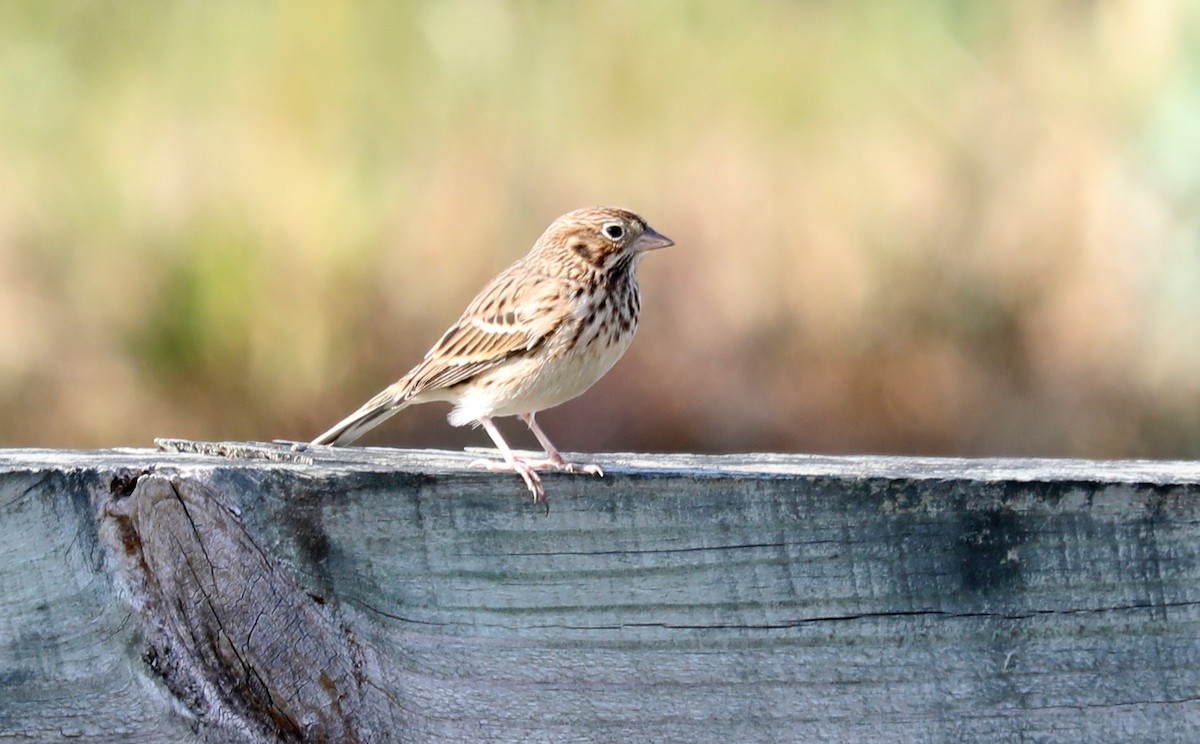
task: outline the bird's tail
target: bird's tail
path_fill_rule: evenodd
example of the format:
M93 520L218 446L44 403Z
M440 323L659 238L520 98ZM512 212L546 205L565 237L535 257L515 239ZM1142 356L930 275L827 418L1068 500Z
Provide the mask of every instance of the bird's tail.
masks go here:
M382 391L353 413L313 440L311 444L337 446L351 443L409 405L408 398L400 395L393 385Z

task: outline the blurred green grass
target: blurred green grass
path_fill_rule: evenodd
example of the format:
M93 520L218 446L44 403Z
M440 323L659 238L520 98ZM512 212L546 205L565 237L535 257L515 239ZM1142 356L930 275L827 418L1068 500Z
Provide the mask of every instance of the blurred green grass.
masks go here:
M541 417L564 449L775 450L1200 457L1200 128L1200 13L1194 3L1065 2L897 3L518 2L453 0L387 4L10 2L0 9L0 445L89 446L147 443L153 437L308 439L411 366L488 278L524 252L551 219L574 206L609 202L635 208L678 244L643 264L644 324L629 356L588 395ZM442 407L420 407L394 420L367 441L426 446L484 444L478 433L448 428Z

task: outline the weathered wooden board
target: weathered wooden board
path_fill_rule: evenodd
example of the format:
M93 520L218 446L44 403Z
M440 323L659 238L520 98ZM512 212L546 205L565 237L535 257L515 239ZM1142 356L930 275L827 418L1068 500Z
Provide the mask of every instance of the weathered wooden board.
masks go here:
M4 451L0 461L0 739L44 741L498 741L1195 742L1200 732L1200 463L934 459L749 455L719 457L604 455L607 477L546 475L551 512L532 504L516 476L473 469L467 453L361 449L293 451L281 445L206 445L174 442L164 451Z

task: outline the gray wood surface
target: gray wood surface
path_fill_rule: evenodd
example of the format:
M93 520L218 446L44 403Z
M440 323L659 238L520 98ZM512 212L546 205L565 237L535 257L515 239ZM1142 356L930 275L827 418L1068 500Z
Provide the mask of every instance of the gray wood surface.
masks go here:
M0 741L493 741L1200 742L1200 463L918 459L884 457L600 455L607 477L546 475L551 512L532 504L517 477L469 467L476 454L355 448L294 451L285 445L164 442L160 450L0 452Z

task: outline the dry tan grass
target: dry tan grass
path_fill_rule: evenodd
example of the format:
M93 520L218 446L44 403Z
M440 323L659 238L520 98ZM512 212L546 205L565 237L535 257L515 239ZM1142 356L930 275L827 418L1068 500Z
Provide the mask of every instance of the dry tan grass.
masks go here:
M839 3L508 3L496 1L350 6L211 4L4 4L0 13L0 444L78 446L147 443L153 436L308 439L415 362L488 277L522 253L554 215L583 204L618 203L637 209L679 244L644 263L645 322L631 353L593 392L543 418L565 448L860 451L1188 456L1200 455L1200 266L1197 237L1198 14L1186 3ZM411 410L371 440L424 446L483 442L476 434L449 430L439 410Z

